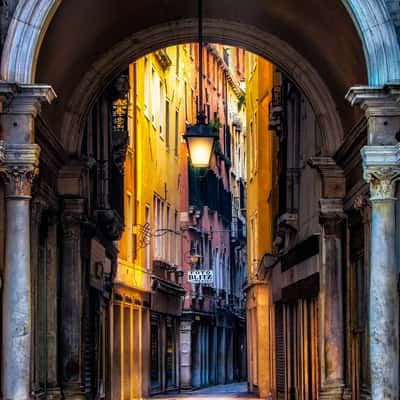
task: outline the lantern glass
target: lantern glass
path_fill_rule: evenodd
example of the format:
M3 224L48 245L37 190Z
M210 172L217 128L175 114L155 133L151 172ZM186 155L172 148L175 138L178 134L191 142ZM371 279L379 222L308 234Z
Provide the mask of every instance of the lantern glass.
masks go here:
M189 135L185 137L187 143L188 149L191 161L193 167L208 167L213 149L215 138L214 136L189 136Z

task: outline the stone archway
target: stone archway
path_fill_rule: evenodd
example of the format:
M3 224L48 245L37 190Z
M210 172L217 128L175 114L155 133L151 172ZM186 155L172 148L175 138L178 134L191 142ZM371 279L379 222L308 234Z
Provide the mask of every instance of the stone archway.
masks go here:
M43 39L54 15L61 4L62 0L22 0L18 3L10 25L3 51L1 66L1 79L23 83L34 83L35 79L37 59ZM400 79L400 50L395 30L384 0L341 0L353 19L363 42L368 68L369 82L370 86L377 86Z
M353 41L357 60L350 60L352 53L349 45L343 64L338 57L335 62L317 45L314 59L304 52L309 36L304 39L301 46L302 36L297 41L296 34L300 36L304 27L298 21L289 27L293 36L292 44L275 33L268 33L268 27L261 27L256 14L251 15L255 24L239 23L241 9L236 10L236 17L227 18L218 14L206 20L206 39L244 47L270 59L291 75L308 96L319 118L324 137L326 154L331 155L340 145L345 132L354 121L344 127L348 111L342 104L344 89L358 83L380 86L400 79L400 51L395 31L383 0L347 0L337 1L331 0L330 5L339 9L343 4L354 22L344 30ZM15 203L16 199L24 213L19 212L20 222L26 229L22 232L18 231L18 240L21 244L30 242L26 232L29 227L28 201L30 185L34 174L37 170L38 150L31 142L34 136L32 122L37 110L38 100L49 99L52 95L35 92L36 81L54 84L56 90L65 90L64 85L69 76L53 83L51 70L38 71L43 64L56 63L54 70L59 67L54 43L49 44L41 54L42 45L57 27L54 17L65 4L59 0L21 0L18 4L9 29L3 51L1 65L1 76L5 83L13 83L9 95L18 99L3 117L3 129L8 130L6 140L17 144L16 149L7 142L4 163L11 169L19 168L18 182L23 181L26 193L15 193L11 190L9 197ZM69 153L75 153L79 145L82 120L92 100L105 85L113 78L120 68L132 59L162 46L190 41L196 38L193 15L180 14L177 12L163 21L155 21L149 25L111 42L106 51L99 50L87 58L84 70L76 73L75 79L60 97L60 105L55 106L50 129L57 133L61 142ZM10 355L6 368L9 373L19 369L22 381L29 375L29 360L20 360L14 364ZM29 349L30 319L16 321L16 329L27 333L22 340ZM338 74L331 81L338 80L347 74L347 66L353 73L349 82L342 78L340 86L330 82L330 72ZM273 17L279 18L276 28L285 21L285 10L277 9ZM381 180L385 186L394 182L391 176L387 179L376 173L373 184ZM23 314L29 315L30 306L29 294L26 290L26 301L21 305ZM26 258L22 271L24 279L28 282L29 262ZM362 42L365 60L360 61L357 43ZM27 111L25 94L35 106ZM10 354L19 347L19 343L10 343ZM97 34L104 40L108 32L105 28ZM13 252L13 242L9 241L7 255ZM15 215L8 213L7 218L10 226ZM399 94L389 90L391 101ZM14 118L19 118L22 128L18 128ZM397 169L397 158L390 166ZM316 30L315 35L328 33ZM179 5L177 1L163 4ZM14 266L14 260L10 257L9 264ZM354 65L358 63L362 64L358 70ZM80 49L80 43L74 43L75 47ZM26 157L25 150L29 153L33 157ZM74 53L78 60L82 54ZM362 73L367 70L367 80ZM362 93L356 95L363 101ZM327 67L323 74L320 67ZM377 376L377 382L385 377ZM384 199L393 201L393 196ZM341 37L344 42L348 37ZM63 43L58 43L59 50ZM21 153L24 158L21 163Z
M204 25L206 34L204 39L210 42L221 43L244 48L270 60L294 80L309 99L319 120L322 133L322 142L324 154L329 155L333 154L341 144L344 134L342 124L336 109L334 101L326 85L313 66L300 54L290 46L277 38L255 28L250 28L238 23L215 20L205 20ZM160 48L175 44L196 41L196 20L183 20L172 23L154 27L131 36L112 48L96 62L84 76L75 90L67 107L61 130L61 140L66 150L72 154L79 152L84 119L91 104L98 95L115 77L123 69L133 60Z

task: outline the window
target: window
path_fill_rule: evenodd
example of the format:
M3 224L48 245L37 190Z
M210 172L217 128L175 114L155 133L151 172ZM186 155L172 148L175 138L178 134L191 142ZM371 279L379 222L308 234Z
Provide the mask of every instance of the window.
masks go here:
M170 145L170 102L167 100L165 100L165 136L166 148L169 149Z
M165 247L166 247L167 254L166 255L166 260L170 263L172 263L172 236L171 238L172 233L170 231L170 207L171 206L167 205L166 218L166 229L168 229L168 231L165 236L166 238L166 242L167 242Z
M150 262L151 248L148 244L145 248L145 265L147 270L150 270ZM150 208L147 206L145 206L145 222L147 226L150 226Z
M159 92L160 96L159 97L159 125L160 137L164 139L164 128L165 130L164 123L164 109L165 105L164 92L164 86L161 80L160 79Z
M158 98L159 100L159 87L158 78L155 70L152 67L151 73L152 91L152 95L151 104L152 102L151 111L151 116L153 124L155 124L156 118L156 108L157 110L156 104Z
M153 199L154 221L155 240L154 243L154 253L155 257L160 258L165 258L167 253L165 239L166 235L160 235L162 229L165 229L166 224L165 221L165 207L164 202L158 196L154 195Z
M186 80L185 79L184 86L184 98L185 116L185 121L188 121L188 85Z
M179 76L180 68L180 49L178 44L176 47L176 75Z
M132 262L133 256L133 232L132 211L132 197L130 193L128 193L127 196L127 261L128 261Z
M144 111L148 116L149 110L149 98L150 94L149 85L149 63L148 58L145 58L144 61Z
M253 149L253 154L254 160L253 165L254 169L254 173L256 173L258 168L258 142L257 119L257 114L255 111L254 116L254 123L253 130L254 128L253 136L254 140Z
M251 178L253 174L254 162L254 138L253 125L253 121L251 120L249 124L249 155L250 153L249 168L250 176Z
M176 110L175 117L175 139L174 148L175 156L178 156L179 137L179 110Z
M190 119L191 117L191 122L194 122L195 120L196 115L195 114L195 107L196 103L195 94L194 88L191 88L191 114Z
M179 265L179 244L178 225L178 212L179 211L175 210L174 221L174 236L175 254L175 264L178 265Z

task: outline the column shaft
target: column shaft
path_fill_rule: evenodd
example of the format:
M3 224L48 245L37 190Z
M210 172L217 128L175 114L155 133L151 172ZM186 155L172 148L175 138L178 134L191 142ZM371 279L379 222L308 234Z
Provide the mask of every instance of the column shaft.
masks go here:
M371 394L373 400L398 399L398 367L399 347L398 343L399 335L399 303L397 283L398 277L395 254L395 204L394 199L380 201L372 201L371 251L371 274L369 303L370 307L370 316L369 320L370 338L371 386Z
M32 182L38 171L39 147L33 144L19 145L8 144L5 148L5 161L0 171L5 182L6 194L6 237L4 283L3 312L3 328L2 345L3 367L1 372L4 400L26 400L30 398L30 385L31 371L32 303L30 257L30 200Z
M30 260L29 209L29 199L9 199L6 202L7 219L5 259L5 266L3 308L3 369L2 376L4 400L25 400L30 398L31 339L32 322L31 317L31 295Z

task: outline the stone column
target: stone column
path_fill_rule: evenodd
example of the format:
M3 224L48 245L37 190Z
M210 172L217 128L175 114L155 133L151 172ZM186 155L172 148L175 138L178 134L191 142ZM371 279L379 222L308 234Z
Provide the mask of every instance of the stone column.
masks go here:
M181 320L180 325L180 376L181 390L192 390L192 360L191 353L192 339L191 341L192 333L192 320Z
M32 331L32 302L30 260L30 203L32 181L38 171L39 153L39 147L34 144L34 121L42 102L50 102L54 99L55 94L51 87L46 85L11 84L6 82L0 82L0 107L2 112L0 116L2 145L4 149L4 155L0 169L6 188L6 237L3 306L2 362L1 375L4 400L24 400L30 398L30 387L32 351L31 343Z
M32 304L30 261L30 198L32 181L38 171L38 167L40 148L34 144L26 144L12 145L8 144L5 149L5 157L4 164L0 169L5 183L6 193L6 237L5 260L3 304L3 321L2 354L3 358L2 373L3 396L4 400L25 400L30 398L31 358L31 344L32 322L31 312Z
M369 332L370 336L369 352L370 356L371 398L375 400L397 400L399 396L399 318L398 277L396 257L396 217L395 213L396 193L396 183L400 176L400 148L398 143L400 128L400 84L391 84L381 87L352 87L345 98L353 105L358 105L364 110L368 123L368 145L361 150L363 161L364 178L370 186L370 198L372 210L371 220L370 251Z
M400 144L395 146L365 146L362 150L364 169L364 177L370 185L370 199L372 207L371 232L370 285L369 308L370 353L371 373L371 395L373 400L398 399L399 393L399 299L398 290L398 276L395 245L396 235L395 207L397 182L400 178Z
M85 399L83 384L82 367L82 329L83 307L83 289L84 283L83 279L81 247L81 224L85 209L85 201L81 198L64 198L63 205L63 211L61 223L62 231L61 254L61 305L60 309L61 315L60 337L61 347L60 355L61 361L61 377L62 391L65 399Z
M321 278L321 301L323 318L322 323L323 335L321 347L324 351L321 355L322 371L323 371L320 398L330 400L342 398L344 387L344 315L343 292L343 247L344 215L343 211L342 200L338 199L320 199L320 222L323 228L323 240Z

